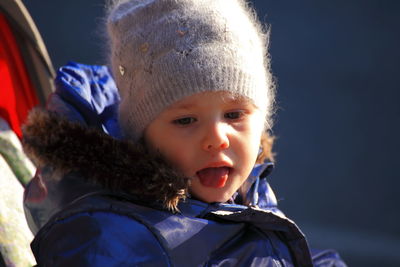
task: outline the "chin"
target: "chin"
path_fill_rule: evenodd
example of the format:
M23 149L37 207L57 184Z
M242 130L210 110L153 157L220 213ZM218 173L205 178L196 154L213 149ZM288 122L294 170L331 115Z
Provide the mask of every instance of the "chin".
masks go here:
M194 198L202 201L207 203L222 202L220 203L226 202L231 198L233 194L230 194L226 193L221 195L221 193L209 194L205 194L207 195L202 194L200 195L193 192L192 193L192 194Z

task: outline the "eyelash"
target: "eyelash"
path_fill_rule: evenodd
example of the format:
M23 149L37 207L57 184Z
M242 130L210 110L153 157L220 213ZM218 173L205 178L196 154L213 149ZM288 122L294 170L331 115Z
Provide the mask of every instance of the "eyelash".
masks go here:
M239 120L244 116L245 112L241 110L240 111L236 111L228 112L224 114L224 118L230 120L238 121ZM234 115L232 114L237 115L238 115L238 117L232 118L229 117L229 115Z
M197 121L197 119L193 117L185 117L181 118L174 120L173 121L174 124L177 124L181 126L186 126L193 123Z
M231 111L233 112L228 112L224 113L224 118L228 120L235 121L239 121L243 117L245 112L243 111ZM180 126L187 126L196 122L197 122L197 119L193 117L184 117L182 118L176 119L171 122L174 124L176 124ZM231 117L231 115L234 115L234 118Z

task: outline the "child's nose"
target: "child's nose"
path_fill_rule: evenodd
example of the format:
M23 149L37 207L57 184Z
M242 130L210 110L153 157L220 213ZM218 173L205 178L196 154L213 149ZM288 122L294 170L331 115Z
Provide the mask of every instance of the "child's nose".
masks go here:
M204 138L202 144L202 148L206 151L216 151L225 149L229 147L229 142L227 125L223 123L218 122L213 124L205 129L205 133Z

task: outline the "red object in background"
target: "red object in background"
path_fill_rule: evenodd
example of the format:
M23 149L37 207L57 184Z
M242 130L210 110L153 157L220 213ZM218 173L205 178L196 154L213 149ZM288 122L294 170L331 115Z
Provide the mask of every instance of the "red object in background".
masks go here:
M30 109L39 103L35 93L35 91L31 82L17 44L12 31L4 15L0 13L0 116L7 121L14 132L21 138L22 134L20 126L25 120Z

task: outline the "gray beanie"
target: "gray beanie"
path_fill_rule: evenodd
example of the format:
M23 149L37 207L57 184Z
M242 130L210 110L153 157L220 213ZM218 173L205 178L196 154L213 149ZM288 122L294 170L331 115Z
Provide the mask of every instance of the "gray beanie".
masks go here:
M119 120L124 136L136 141L154 118L166 108L178 100L196 93L208 91L226 91L248 97L261 109L266 112L268 119L273 100L272 84L267 55L266 39L253 13L249 11L244 1L240 0L121 0L116 2L110 10L107 21L111 50L111 67L121 95L121 101L119 109Z

